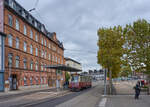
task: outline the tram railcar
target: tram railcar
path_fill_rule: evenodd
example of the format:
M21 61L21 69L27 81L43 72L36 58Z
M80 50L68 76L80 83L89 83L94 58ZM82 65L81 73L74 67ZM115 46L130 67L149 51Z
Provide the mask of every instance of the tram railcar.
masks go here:
M71 91L79 91L83 89L90 88L92 87L92 77L87 75L72 75L71 78L71 80L69 84L69 87Z

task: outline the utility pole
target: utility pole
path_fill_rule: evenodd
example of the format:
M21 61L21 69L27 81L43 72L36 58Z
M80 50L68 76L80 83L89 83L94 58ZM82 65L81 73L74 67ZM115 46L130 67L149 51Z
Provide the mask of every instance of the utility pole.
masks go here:
M106 96L107 92L107 70L105 68L104 73L104 96Z
M109 90L111 96L112 92L112 73L109 69L108 67L109 77L109 86L110 92Z

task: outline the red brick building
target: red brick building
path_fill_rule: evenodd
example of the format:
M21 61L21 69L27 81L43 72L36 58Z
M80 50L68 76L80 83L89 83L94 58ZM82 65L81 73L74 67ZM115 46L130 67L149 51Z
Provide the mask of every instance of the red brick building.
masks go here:
M51 87L56 86L56 71L54 70L46 69L45 66L53 64L53 65L58 64L64 64L64 51L63 44L57 39L56 34L55 32L51 33L47 31L44 25L35 18L27 11L20 5L14 0L1 0L1 2L3 1L4 2L3 7L4 8L0 10L0 12L2 16L0 20L3 25L3 29L1 31L7 35L6 39L5 40L5 71L4 75L5 81L5 90L10 89L19 89L29 87L47 86L49 85ZM65 73L62 71L57 77L61 85L64 81L65 79Z

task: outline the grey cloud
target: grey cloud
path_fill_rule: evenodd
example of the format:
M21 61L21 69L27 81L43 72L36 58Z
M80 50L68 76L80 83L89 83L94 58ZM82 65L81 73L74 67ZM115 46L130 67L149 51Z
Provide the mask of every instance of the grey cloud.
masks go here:
M53 32L54 31L57 33L58 39L62 40L66 49L79 50L82 50L82 52L69 51L67 50L65 52L65 56L70 57L71 57L78 60L84 64L82 64L84 69L85 70L86 70L90 68L100 68L100 67L97 63L97 54L96 52L98 48L97 45L97 29L101 27L108 27L116 25L124 25L132 22L140 18L144 18L148 20L149 20L150 8L149 3L150 5L150 0L39 0L39 3L37 8L38 14L39 12L42 18L42 19L38 16L37 12L32 12L33 15L39 19L42 23L46 24L48 30ZM29 9L33 7L35 3L36 0L16 0L19 2L27 9ZM87 51L93 51L96 53L89 52Z

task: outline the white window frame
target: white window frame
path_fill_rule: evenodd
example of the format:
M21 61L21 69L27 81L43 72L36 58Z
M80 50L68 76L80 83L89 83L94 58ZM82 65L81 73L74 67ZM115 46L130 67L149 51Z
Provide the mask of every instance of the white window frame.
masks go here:
M27 42L24 42L24 51L27 52Z
M25 24L24 27L24 35L27 35L27 28Z
M19 39L20 38L16 37L16 48L19 49Z
M12 15L9 14L8 17L8 22L9 26L11 26L12 28L13 24L13 19Z
M16 56L16 68L19 68L19 62L20 64L19 58L20 60L19 56Z
M33 61L31 59L30 64L30 69L33 70Z
M20 28L19 24L19 20L17 18L16 21L16 29L19 30Z
M36 72L38 69L38 62L36 62L35 66Z
M30 38L33 39L33 32L34 31L30 30Z
M8 36L8 44L11 48L13 44L13 37L10 33Z
M30 45L30 54L33 54L33 47L34 46Z
M36 48L36 56L38 56L38 48Z

